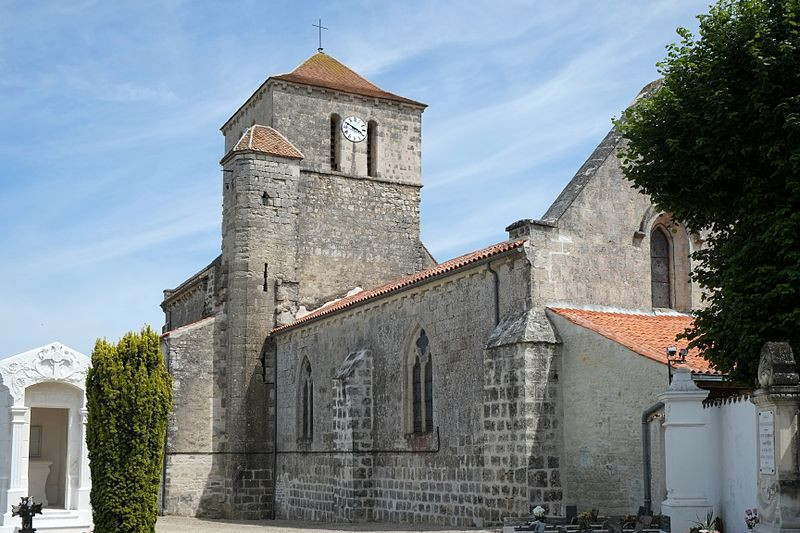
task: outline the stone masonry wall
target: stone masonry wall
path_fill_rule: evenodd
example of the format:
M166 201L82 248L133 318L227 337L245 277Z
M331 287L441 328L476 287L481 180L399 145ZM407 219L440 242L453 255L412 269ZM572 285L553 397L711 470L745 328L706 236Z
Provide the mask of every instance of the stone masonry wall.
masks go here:
M659 400L656 396L668 386L667 366L630 351L617 343L548 311L548 315L563 342L561 349L561 394L565 420L570 421L564 428L564 463L562 467L562 480L569 490L565 496L568 503L577 505L579 509L598 508L605 514L632 514L642 503L642 475L641 413ZM661 437L651 440L653 451L653 503L658 510L664 482L661 464Z
M376 177L393 182L421 185L421 122L422 108L399 103L343 93L336 91L292 84L273 80L268 83L257 97L223 129L226 153L234 146L246 128L254 124L260 124L272 127L288 138L305 156L300 166L304 170L327 173L332 172L330 165L330 117L334 112L343 119L354 114L366 122L371 120L377 122L377 160ZM355 143L344 140L340 145L340 174L363 177L367 175L367 142Z
M483 420L485 437L484 456L484 501L491 523L501 522L504 516L524 516L530 513L531 508L540 505L551 515L563 515L563 493L560 475L562 456L562 411L559 402L559 377L556 338L543 314L536 311L527 311L507 318L495 330L489 340L484 361L484 391Z
M546 224L532 224L527 228L512 232L512 236L531 235L534 299L542 304L589 305L613 306L631 309L647 309L651 307L650 233L659 213L652 206L649 197L635 190L623 176L616 152L620 140L618 134L612 130L544 217L553 216ZM700 291L688 281L688 272L682 266L673 275L673 284L689 285L688 295L679 297L680 305L676 308L685 311L701 306ZM687 237L683 228L678 226L676 236L688 241L690 249L675 247L676 251L685 255L703 244L693 236ZM677 263L688 262L684 256Z
M262 154L240 154L227 161L224 166L223 211L223 238L220 282L223 319L217 340L219 353L224 357L224 374L217 375L224 389L225 432L222 438L225 453L226 487L225 517L245 519L270 517L273 481L271 452L273 440L272 358L268 355L265 340L276 320L277 309L276 302L296 278L295 268L299 178L300 171L296 161L276 158Z
M166 454L165 458L167 475L165 479L163 509L168 514L187 516L204 516L221 517L224 499L225 474L218 456L213 455L215 435L222 423L221 403L214 379L215 372L213 335L216 327L215 319L212 317L170 332L162 337L162 349L168 358L168 367L173 379L173 404L168 423Z
M177 289L170 291L165 291L165 299L162 306L166 316L165 332L171 330L176 329L200 320L213 314L216 305L214 296L215 290L215 279L219 262L218 258L206 268L182 284Z
M277 388L278 417L282 422L278 435L277 508L279 517L324 520L346 520L335 498L342 479L371 481L353 486L353 496L372 508L353 510L354 515L381 521L437 523L451 525L477 525L489 519L484 504L483 404L484 348L494 326L494 281L486 266L478 265L281 333L276 336L278 373ZM373 359L371 451L344 453L340 450L343 441L334 414L341 406L341 392L336 376L348 354L366 349ZM434 424L438 432L414 437L406 423L405 358L421 327L429 337L434 369ZM525 311L529 271L525 258L516 250L492 263L499 273L500 317ZM311 363L314 382L314 440L309 444L298 442L296 385L300 365L306 356Z
M386 183L337 175L302 172L300 192L303 201L300 208L300 224L298 230L298 256L299 303L310 310L356 287L371 288L430 266L425 263L419 237L419 187Z

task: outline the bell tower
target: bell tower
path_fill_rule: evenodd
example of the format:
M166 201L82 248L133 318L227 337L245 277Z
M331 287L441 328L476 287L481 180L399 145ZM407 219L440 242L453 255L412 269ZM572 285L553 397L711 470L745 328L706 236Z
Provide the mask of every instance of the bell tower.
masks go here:
M275 478L274 467L282 458L271 456L276 412L273 371L276 364L269 346L270 330L356 287L372 287L425 268L434 262L419 240L419 209L421 182L421 117L426 105L386 92L320 50L288 74L270 77L221 128L224 135L222 252L218 278L220 309L214 355L219 364L214 379L224 401L224 429L215 446L224 458L224 501L222 505L224 517L252 519L270 517Z

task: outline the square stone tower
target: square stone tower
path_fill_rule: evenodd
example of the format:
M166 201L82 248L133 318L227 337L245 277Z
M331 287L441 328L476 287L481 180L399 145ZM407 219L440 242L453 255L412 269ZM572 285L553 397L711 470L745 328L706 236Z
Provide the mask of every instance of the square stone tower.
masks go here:
M167 447L167 470L162 503L168 513L255 519L271 516L274 481L274 385L272 351L265 343L271 329L356 287L371 287L430 266L434 262L419 240L419 207L421 183L421 117L426 105L382 90L327 54L318 51L290 73L268 78L221 128L224 135L222 255L206 269L166 294L162 305L167 316L165 347L176 380L175 401ZM197 416L209 418L198 427Z

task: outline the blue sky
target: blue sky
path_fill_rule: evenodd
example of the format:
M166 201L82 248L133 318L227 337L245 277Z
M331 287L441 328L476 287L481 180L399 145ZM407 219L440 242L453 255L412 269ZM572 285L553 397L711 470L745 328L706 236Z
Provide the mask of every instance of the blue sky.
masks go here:
M517 219L540 217L610 127L610 123L646 83L658 77L655 64L665 56L665 45L676 40L675 27L696 28L695 14L706 10L707 2L674 0L405 2L147 1L0 1L0 252L0 358L57 340L88 354L98 336L113 339L148 322L160 331L162 289L174 287L212 260L220 251L222 137L218 129L268 75L288 72L316 50L317 36L312 24L322 16L326 51L386 90L430 104L423 117L422 239L440 261L507 238L503 228Z

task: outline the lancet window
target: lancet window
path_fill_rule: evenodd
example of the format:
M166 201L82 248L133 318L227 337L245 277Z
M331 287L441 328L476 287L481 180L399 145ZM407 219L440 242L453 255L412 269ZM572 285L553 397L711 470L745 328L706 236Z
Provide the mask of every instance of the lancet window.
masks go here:
M409 359L409 376L408 376L410 396L410 429L412 433L417 434L427 433L433 431L433 372L432 357L429 346L429 340L424 330L420 331L413 345Z
M302 440L313 440L313 435L314 389L310 362L306 357L302 363L299 380L299 438Z

